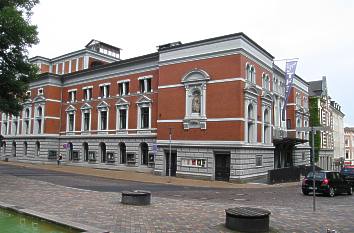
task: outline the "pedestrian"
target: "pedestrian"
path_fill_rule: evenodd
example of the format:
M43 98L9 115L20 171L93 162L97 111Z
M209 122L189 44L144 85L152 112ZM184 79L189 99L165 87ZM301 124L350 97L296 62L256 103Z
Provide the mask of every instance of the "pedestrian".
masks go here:
M60 153L57 159L57 165L59 166L62 159L62 155Z

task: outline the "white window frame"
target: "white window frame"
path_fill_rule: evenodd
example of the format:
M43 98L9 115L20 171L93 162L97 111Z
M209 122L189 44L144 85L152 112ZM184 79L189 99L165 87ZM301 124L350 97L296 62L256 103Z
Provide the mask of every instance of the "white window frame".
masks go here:
M31 109L33 108L29 107L25 107L23 111L22 122L22 134L30 134L31 130ZM28 122L28 133L26 133L26 122ZM29 111L29 115L27 118L26 114L26 110L28 109Z
M72 90L68 90L69 98L69 102L73 103L76 102L77 102L77 89L70 89ZM75 96L74 94L75 92Z
M138 118L137 126L138 124L138 129L142 129L146 130L147 129L151 129L151 103L141 103L143 104L138 104L138 115L137 120ZM148 128L142 128L142 124L141 111L142 108L147 108L145 107L149 108L149 119Z
M9 115L4 113L2 115L2 134L5 135L9 134ZM6 123L6 128L5 126Z
M255 166L258 167L263 167L263 155L255 155ZM257 163L259 160L258 160L260 157L260 162L262 164L258 165L257 164Z
M34 130L34 134L43 134L44 130L44 118L45 106L41 104L40 104L35 107L35 115ZM42 109L42 116L38 116L38 108L41 107ZM41 131L39 132L38 133L39 125L38 127L38 122L39 118L41 121L41 129L40 127Z
M42 88L38 88L37 93L37 95L44 95L44 89Z
M104 83L99 85L100 91L98 99L99 99L103 98L101 99L109 98L111 93L108 93L108 96L107 93L107 86L109 86L112 84L110 83ZM103 87L103 95L101 95L101 87ZM111 92L111 91L112 90L108 91Z
M91 131L92 112L92 107L90 105L86 104L81 107L81 132L84 133L90 133ZM89 126L88 130L85 130L85 113L89 113Z
M153 92L152 83L153 76L151 75L146 75L148 76L143 76L138 78L139 82L139 89L138 93L149 93ZM141 92L140 85L140 80L141 80L145 81L142 83L144 83L143 88L143 92ZM147 83L148 81L146 80L150 80L150 91L147 91Z
M127 104L123 104L125 105L117 105L116 108L116 130L119 131L125 131L129 129L129 105ZM120 118L120 110L121 110L124 109L126 110L126 128L120 128L120 123L121 119Z
M92 98L93 90L93 86L85 86L87 87L83 87L82 89L84 93L82 101L88 101L92 100L93 96ZM85 98L85 96L86 94L86 97L90 97L89 98ZM91 94L90 96L90 91L88 90L91 90Z
M129 92L127 89L127 84L126 86L127 82L129 86L130 87L130 80L119 80L121 81L117 81L118 92L117 96L122 96L129 95L130 95L130 89L129 87ZM119 85L122 84L123 90L123 91L122 95L120 93Z
M98 113L97 130L98 132L103 133L107 133L109 130L109 105L105 102L104 101L97 106ZM102 130L101 128L102 124L101 119L101 113L102 111L106 111L107 112L106 125L107 126L105 130Z

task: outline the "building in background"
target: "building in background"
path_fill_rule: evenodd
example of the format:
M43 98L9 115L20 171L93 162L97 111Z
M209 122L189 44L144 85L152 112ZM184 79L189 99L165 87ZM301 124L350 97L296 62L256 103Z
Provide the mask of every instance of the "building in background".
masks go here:
M345 153L344 157L345 161L345 164L350 165L354 165L354 128L352 127L345 127L344 129L345 135L344 139L345 143Z
M29 99L23 104L24 108L19 118L1 113L1 131L6 140L0 155L9 159L27 162L53 162L59 153L64 154L64 160L68 163L94 167L104 167L151 172L163 176L168 175L213 180L241 180L266 175L268 171L273 169L308 164L309 160L308 133L300 131L296 128L308 126L308 83L296 75L283 120L281 116L285 97L285 72L274 65L273 56L243 33L228 35L184 44L176 42L158 46L158 52L124 60L120 60L120 49L93 39L84 49L52 59L37 57L31 59L41 70L40 78L30 84Z
M344 136L343 127L343 121L344 115L340 107L337 103L332 100L328 92L326 77L322 77L322 80L309 82L310 86L309 90L310 100L310 109L312 124L316 126L318 125L326 127L331 129L327 131L317 132L317 135L315 137L315 145L317 145L318 155L319 157L317 165L324 169L331 170L333 167L334 158L338 158L343 157L344 148L343 141ZM317 137L319 141L317 142Z
M332 113L333 123L333 145L334 159L344 158L345 156L345 144L344 140L345 136L344 127L344 119L345 115L341 110L341 106L336 102L332 100L330 103L330 108Z

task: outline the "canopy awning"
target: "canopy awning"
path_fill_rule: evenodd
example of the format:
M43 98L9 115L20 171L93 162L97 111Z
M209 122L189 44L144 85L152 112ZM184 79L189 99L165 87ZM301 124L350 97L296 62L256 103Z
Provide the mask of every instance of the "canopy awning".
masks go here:
M282 144L285 145L290 146L294 146L300 144L302 144L308 142L308 140L296 138L291 138L285 137L287 138L277 139L273 139L273 143L275 146L278 145Z

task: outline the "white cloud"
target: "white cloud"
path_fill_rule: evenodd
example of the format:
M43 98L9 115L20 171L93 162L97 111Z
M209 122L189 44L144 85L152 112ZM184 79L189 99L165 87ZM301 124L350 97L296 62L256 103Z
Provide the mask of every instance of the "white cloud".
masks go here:
M327 76L330 94L341 106L346 115L346 122L354 126L354 111L350 104L354 97L354 93L351 89L354 85L354 60L352 56L354 49L354 32L351 27L354 20L354 1L339 0L335 1L327 0L301 0L297 1L281 0L261 1L263 0L241 1L221 0L217 1L197 0L192 1L182 0L158 1L154 0L146 1L131 0L127 1L103 0L99 1L89 0L54 0L48 1L42 0L40 5L36 6L32 21L39 26L40 44L30 49L30 56L40 55L47 57L53 57L82 48L89 40L94 38L114 45L123 48L122 59L141 55L156 51L157 45L175 41L188 42L238 32L244 32L255 41L278 59L296 57L300 58L297 73L306 81L319 80L323 75Z

